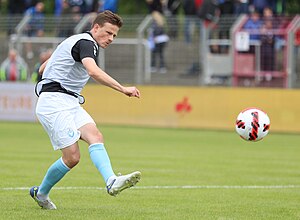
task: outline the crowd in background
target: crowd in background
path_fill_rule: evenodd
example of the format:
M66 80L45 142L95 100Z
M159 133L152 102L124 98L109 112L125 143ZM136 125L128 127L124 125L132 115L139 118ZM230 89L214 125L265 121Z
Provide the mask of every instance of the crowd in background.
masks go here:
M210 23L215 21L222 15L232 15L249 14L249 20L244 27L247 29L258 29L265 30L273 26L275 22L269 22L265 14L267 8L270 12L269 16L277 16L285 13L285 0L145 0L149 12L153 17L153 22L148 31L149 46L152 52L151 67L151 72L167 73L164 55L164 51L170 39L175 39L179 36L178 29L178 14L182 11L185 17L184 30L184 41L189 44L192 40L192 26L200 27L200 22ZM106 10L110 10L114 12L118 12L118 0L55 0L54 7L54 14L58 19L58 26L57 37L67 37L73 34L74 26L69 24L76 25L85 13L100 12ZM45 15L44 13L45 7L43 1L33 0L9 0L7 6L9 16L21 14L30 16L30 20L25 30L25 34L30 37L40 37L44 36ZM0 81L9 80L29 80L30 78L34 81L39 80L35 72L31 74L27 73L28 66L15 49L14 51L9 51L8 58L2 63ZM34 55L32 51L31 44L27 43L25 46L27 59L32 59ZM18 68L8 68L10 57L17 57ZM14 28L10 27L8 31L9 36L14 32ZM273 64L267 62L263 67L267 69ZM45 57L45 50L40 53L40 57ZM270 39L260 39L263 41L270 42ZM257 35L251 35L252 39L257 38ZM70 22L66 24L66 19L70 19ZM270 54L268 50L266 54Z
M74 34L74 27L80 20L84 14L95 12L100 12L106 10L117 12L118 4L118 0L55 0L54 5L54 15L58 18L62 18L58 21L58 25L57 37L67 37ZM38 73L38 69L41 64L50 57L52 50L47 48L42 48L38 53L39 60L35 65L32 73L29 72L28 65L16 49L11 49L8 51L8 55L6 59L2 61L0 68L0 81L28 81L37 82L42 78ZM7 4L8 17L10 17L22 15L31 17L24 31L25 36L32 37L43 37L45 30L45 5L43 1L37 0L10 0ZM29 60L33 59L34 55L31 43L25 43L26 57ZM15 34L15 28L12 24L8 24L8 35Z
M236 16L243 14L248 14L252 19L252 14L256 15L258 20L259 26L254 21L251 25L247 23L245 28L254 28L263 32L274 27L274 16L285 14L285 0L145 0L148 6L149 12L152 16L154 21L149 31L149 43L152 53L151 71L154 72L165 73L166 71L164 53L168 40L178 38L178 14L181 7L182 7L185 18L184 29L184 40L189 45L192 41L193 32L195 29L199 30L202 22L206 25L217 23L218 19L223 15ZM261 41L263 42L262 53L263 60L262 65L263 70L273 70L274 65L272 55L268 55L272 52L273 40L269 35L262 35ZM228 46L211 45L211 53L228 53ZM218 39L229 39L229 28L228 30L219 31L216 33ZM257 38L261 36L256 35ZM213 31L211 34L215 34Z
M84 14L92 12L99 12L105 10L117 11L118 5L118 0L54 0L54 10L53 12L55 16L60 16L63 12L64 14L64 10L70 10L66 8L69 7L71 8L75 7L79 9L80 13ZM21 14L25 13L28 9L35 6L40 2L45 2L41 0L9 0L7 3L7 10L9 14Z

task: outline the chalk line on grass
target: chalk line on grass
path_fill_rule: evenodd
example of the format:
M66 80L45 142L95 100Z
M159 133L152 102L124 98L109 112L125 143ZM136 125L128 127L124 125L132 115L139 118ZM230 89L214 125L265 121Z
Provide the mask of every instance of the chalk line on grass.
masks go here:
M285 189L300 188L300 185L186 185L182 186L136 186L131 189L135 189L140 190L155 189L207 189ZM57 190L106 190L106 188L104 187L91 187L77 186L79 187L73 186L69 186L71 187L55 187L52 189ZM12 190L10 191L24 190L28 190L32 187L2 187L1 186L0 191L7 191Z

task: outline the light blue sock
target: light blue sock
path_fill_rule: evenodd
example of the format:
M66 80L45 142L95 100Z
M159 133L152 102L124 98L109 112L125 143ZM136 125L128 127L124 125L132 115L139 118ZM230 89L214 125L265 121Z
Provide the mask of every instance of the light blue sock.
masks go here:
M67 167L63 161L61 157L60 159L59 159L51 165L46 174L40 186L39 185L38 197L40 193L41 194L46 197L49 193L51 189L57 182L61 180L66 173L71 169Z
M109 178L110 177L115 175L112 169L112 168L109 157L107 153L103 143L97 143L89 146L89 151L91 159L98 170L102 176L105 182L106 183Z

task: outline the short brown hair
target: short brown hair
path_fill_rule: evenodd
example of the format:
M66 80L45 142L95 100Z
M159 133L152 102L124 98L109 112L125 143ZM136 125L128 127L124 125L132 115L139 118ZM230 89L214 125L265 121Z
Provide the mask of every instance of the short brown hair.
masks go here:
M118 15L108 10L104 10L106 11L99 13L95 19L92 24L92 28L95 24L97 24L103 27L104 23L109 23L118 26L120 28L122 27L123 23L123 22L122 18Z

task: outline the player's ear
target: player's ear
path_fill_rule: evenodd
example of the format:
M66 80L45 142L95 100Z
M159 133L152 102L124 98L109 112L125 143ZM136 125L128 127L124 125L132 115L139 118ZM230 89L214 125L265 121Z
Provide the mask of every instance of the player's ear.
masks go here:
M97 30L99 29L99 26L96 22L92 27L92 29Z
M93 25L98 29L102 28L104 26L96 23Z

